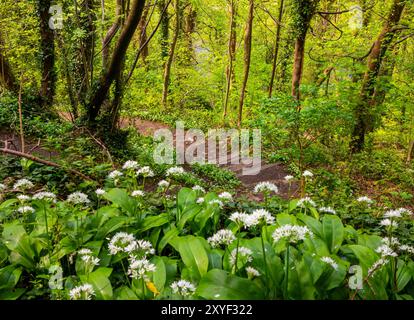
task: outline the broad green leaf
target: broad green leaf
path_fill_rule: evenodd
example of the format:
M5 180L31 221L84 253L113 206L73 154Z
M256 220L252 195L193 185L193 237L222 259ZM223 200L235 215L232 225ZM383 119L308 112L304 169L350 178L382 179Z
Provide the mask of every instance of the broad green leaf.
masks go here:
M157 227L161 226L169 222L169 218L168 214L164 213L159 215L153 216L147 216L143 221L142 225L140 229L140 232L143 232L151 229Z
M339 249L343 241L344 237L344 228L342 222L340 218L334 215L325 215L322 219L322 229L323 237L331 253L336 253Z
M81 280L85 283L89 283L93 286L96 293L96 299L109 300L113 298L113 293L111 283L108 278L112 272L112 268L104 268L102 267L87 275L80 275Z
M137 207L137 201L133 198L123 189L122 189L115 188L110 190L103 195L104 198L119 206L121 208L127 213L131 216L135 215Z
M206 241L202 238L191 236L187 236L183 237L180 237L178 243L178 250L182 259L184 263L191 273L194 279L197 280L204 276L207 272L209 263L208 255L204 246L202 240Z
M208 272L201 280L197 289L196 294L206 299L213 300L255 300L264 298L263 294L264 290L258 286L253 281L232 275L223 270L213 269Z
M22 236L26 235L26 232L24 228L21 224L16 221L15 222L6 224L3 226L3 230L2 235L4 244L6 245L8 249L13 250L15 249L19 242L22 237Z
M15 287L19 280L22 272L21 268L15 265L10 265L0 269L0 290L4 289L8 289L10 290Z

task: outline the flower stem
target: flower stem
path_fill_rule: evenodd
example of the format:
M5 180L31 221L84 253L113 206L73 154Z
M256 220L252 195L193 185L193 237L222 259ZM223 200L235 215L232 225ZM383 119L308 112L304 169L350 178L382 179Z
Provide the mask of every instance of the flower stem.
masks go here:
M290 246L288 243L285 255L285 280L284 293L284 297L287 301L288 297L288 289L289 271L289 256Z
M261 234L261 242L263 254L263 256L265 267L265 271L266 283L269 284L268 269L267 261L266 257L265 244L264 246L263 232L266 232L266 225L264 225ZM266 292L268 289L268 287L266 285ZM267 292L265 293L267 294Z

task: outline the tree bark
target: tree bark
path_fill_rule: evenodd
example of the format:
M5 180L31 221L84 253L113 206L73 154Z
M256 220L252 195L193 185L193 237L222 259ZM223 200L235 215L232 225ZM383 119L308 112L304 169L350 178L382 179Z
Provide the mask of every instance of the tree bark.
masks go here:
M162 104L165 108L167 105L168 93L170 81L171 72L171 68L174 57L176 46L178 39L180 31L180 0L175 0L175 27L174 34L171 45L168 58L164 68L164 75L162 99Z
M394 0L387 19L384 24L383 28L374 44L373 48L368 58L367 68L362 83L359 102L356 107L355 111L356 121L352 135L352 138L350 147L353 154L362 151L365 141L366 134L373 129L374 116L372 113L371 107L375 104L374 95L377 80L383 59L391 42L397 30L395 27L400 21L406 2L405 0Z
M127 49L138 26L145 4L145 0L134 0L131 6L129 14L122 32L118 40L110 61L108 69L103 74L100 79L99 85L92 93L90 101L87 106L88 116L89 122L94 122L99 113L103 102L107 95L111 85L121 72L121 66L126 54Z
M194 58L193 37L192 39L196 26L197 11L196 13L196 11L191 4L188 7L187 13L185 19L185 26L184 30L186 43L187 47L186 58L186 62L185 60L186 65L191 65L191 62Z
M103 47L102 52L103 67L105 71L108 68L109 60L110 44L115 35L119 29L121 25L122 8L122 4L123 0L117 0L116 2L115 15L115 21L107 32L103 40L102 47Z
M161 35L160 39L161 53L161 59L164 60L168 55L168 51L169 51L168 47L169 31L169 19L168 12L163 13L166 4L166 0L161 0L159 1L158 2L158 9L161 16Z
M228 104L230 93L232 83L235 79L234 71L234 67L236 48L236 40L237 42L236 33L236 22L235 18L236 14L236 0L230 0L229 4L230 22L230 34L228 44L228 65L226 69L226 89L223 114L223 119L225 119L227 115L228 108Z
M251 51L252 33L254 13L254 0L249 0L249 11L246 28L244 42L244 74L241 91L239 103L238 120L237 124L240 129L242 122L242 117L244 101L246 88L249 75L251 58Z
M273 97L272 96L273 89L275 76L276 74L277 62L279 50L280 40L280 33L282 20L284 5L284 0L281 0L279 7L278 21L277 24L276 30L275 49L273 59L273 64L272 69L271 78L269 86L269 98Z
M56 86L55 53L54 32L49 26L49 9L52 5L51 0L37 0L37 12L40 22L40 43L41 65L41 84L39 93L41 106L47 108L52 107Z
M315 13L319 0L295 0L297 15L295 23L296 27L296 36L294 54L294 59L292 75L292 95L296 101L300 101L300 86L303 72L304 58L306 38L307 32L309 28L311 19Z
M146 57L147 59L149 53L148 46L143 46L143 45L147 40L147 34L146 30L149 10L149 6L146 6L144 10L138 27L139 33L139 48L143 48L141 52L141 57L144 64L146 64Z

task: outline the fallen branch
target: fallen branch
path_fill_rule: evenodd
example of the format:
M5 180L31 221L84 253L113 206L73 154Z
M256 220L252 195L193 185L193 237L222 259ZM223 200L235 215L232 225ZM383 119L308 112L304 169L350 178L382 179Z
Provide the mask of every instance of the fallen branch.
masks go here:
M93 179L76 170L72 169L63 168L62 166L56 163L41 159L30 154L25 153L5 148L0 148L0 152L7 154L25 158L45 165L62 169L67 171L86 180L93 181Z

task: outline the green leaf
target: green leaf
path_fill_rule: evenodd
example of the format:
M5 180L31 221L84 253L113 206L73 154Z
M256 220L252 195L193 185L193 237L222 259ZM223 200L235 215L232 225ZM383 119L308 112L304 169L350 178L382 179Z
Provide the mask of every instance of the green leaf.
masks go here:
M96 295L96 299L109 300L113 298L113 293L111 283L108 278L112 272L112 268L104 268L102 267L87 275L80 275L80 279L85 283L90 283L94 288Z
M158 247L158 251L160 254L167 244L171 243L171 241L177 237L178 237L179 233L180 233L178 229L174 226L172 226L171 229L168 230L160 241Z
M117 300L137 300L139 299L133 290L126 286L121 286L123 287L117 288L114 292L114 298Z
M158 291L162 291L165 285L166 281L166 267L164 262L162 258L157 256L154 256L151 260L151 262L156 266L156 270L157 271L153 272L153 277L152 275L153 282Z
M16 222L6 224L3 226L3 230L2 235L4 244L6 245L8 249L13 250L16 248L22 236L26 235L26 232L24 228L19 222L15 221Z
M298 214L297 217L314 233L317 237L322 238L323 238L323 233L322 224L316 219L312 217L302 214Z
M263 299L263 289L259 287L252 281L232 275L223 270L213 269L208 272L207 275L202 278L197 289L196 293L203 298L213 300L254 300Z
M0 290L5 289L13 289L18 282L20 278L22 272L21 268L15 265L10 265L0 269Z
M26 290L27 289L20 288L16 288L16 289L9 290L11 289L0 290L0 300L17 300Z
M187 236L178 238L178 247L177 251L179 252L182 259L184 263L189 270L193 278L197 280L204 276L207 272L209 263L208 255L205 248L203 241L205 241L203 238L191 236Z
M137 207L137 201L133 198L123 189L122 189L115 188L110 190L103 195L104 198L110 201L121 208L131 216L135 215Z
M164 213L156 216L150 216L146 217L143 221L142 226L140 229L140 232L143 232L151 229L157 227L161 226L169 222L169 218L168 214Z
M412 274L410 268L402 260L398 260L397 279L397 291L400 292L403 290L410 281L412 277Z
M344 238L344 227L340 218L334 215L325 215L322 219L322 229L323 237L331 253L336 253L340 248Z

